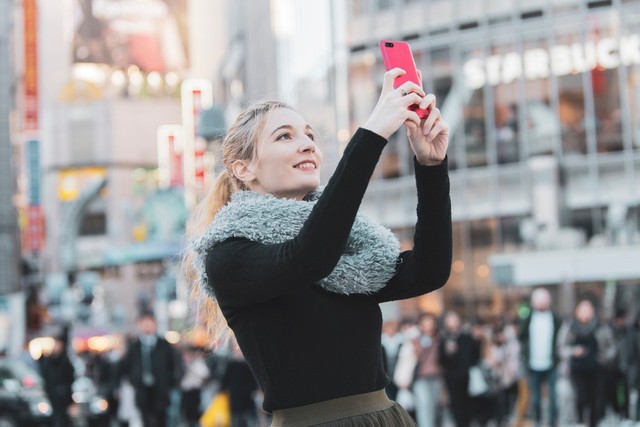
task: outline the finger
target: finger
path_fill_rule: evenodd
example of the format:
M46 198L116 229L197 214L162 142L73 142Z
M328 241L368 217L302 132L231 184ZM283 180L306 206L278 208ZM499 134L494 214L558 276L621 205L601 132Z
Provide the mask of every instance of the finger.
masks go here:
M408 93L416 93L420 95L421 99L426 95L423 89L418 85L413 82L409 81L403 83L398 89L404 90Z
M407 120L415 124L416 127L419 127L421 122L421 120L417 113L416 113L413 111L407 110L407 113L405 121L407 121Z
M435 95L430 93L430 94L425 95L420 105L421 110L422 109L426 109L430 107L431 107L432 110L435 106L436 104L436 99Z
M418 127L415 123L409 120L405 120L404 123L407 128L407 136L410 138L415 134Z
M395 79L400 76L406 74L406 71L400 68L396 67L386 72L384 75L382 92L385 93L389 91L393 90L394 86L393 84Z
M413 93L410 93L405 96L403 96L401 100L402 104L406 107L419 104L422 98L417 94Z
M444 122L439 122L439 123L435 125L429 134L426 135L426 141L428 144L432 143L434 139L444 132L448 132L448 127L447 127L442 124Z
M423 133L426 135L430 132L439 119L441 119L441 115L439 109L437 108L433 108L429 113L427 117L423 126Z

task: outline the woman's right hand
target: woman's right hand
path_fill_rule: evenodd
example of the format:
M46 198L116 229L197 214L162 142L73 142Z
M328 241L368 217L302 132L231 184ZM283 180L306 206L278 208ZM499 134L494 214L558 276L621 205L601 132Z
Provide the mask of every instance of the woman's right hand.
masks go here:
M394 89L393 83L396 78L405 74L406 72L400 68L395 68L385 72L382 90L378 101L368 120L362 127L371 131L387 139L404 123L408 121L415 123L418 128L421 120L417 113L408 109L409 106L420 103L425 95L423 89L418 85L409 81Z

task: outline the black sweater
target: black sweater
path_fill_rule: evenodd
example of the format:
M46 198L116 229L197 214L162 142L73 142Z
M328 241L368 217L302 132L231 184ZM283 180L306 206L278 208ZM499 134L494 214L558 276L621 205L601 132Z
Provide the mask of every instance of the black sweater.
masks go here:
M228 239L212 248L206 262L207 273L223 313L234 333L245 357L265 395L263 407L268 412L383 389L389 381L382 363L381 336L382 318L378 303L418 296L442 287L449 278L452 246L449 184L446 159L441 165L428 167L416 164L418 202L414 249L400 253L395 275L383 289L372 295L341 295L328 292L313 284L330 274L340 258L372 173L387 141L376 134L361 128L354 135L336 169L301 230L295 238L280 244L262 244L239 238Z

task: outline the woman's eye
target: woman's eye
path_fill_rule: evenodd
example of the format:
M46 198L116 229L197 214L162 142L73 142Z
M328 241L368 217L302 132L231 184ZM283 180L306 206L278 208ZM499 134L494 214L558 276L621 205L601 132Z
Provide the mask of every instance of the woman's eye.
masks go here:
M309 138L310 139L313 141L315 141L315 135L313 134L307 134L307 135Z
M291 134L289 133L284 133L276 138L276 140L292 139Z

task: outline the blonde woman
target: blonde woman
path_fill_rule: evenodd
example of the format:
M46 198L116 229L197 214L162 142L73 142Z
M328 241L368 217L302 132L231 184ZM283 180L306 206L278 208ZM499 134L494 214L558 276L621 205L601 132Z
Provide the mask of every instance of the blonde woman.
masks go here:
M327 186L320 187L321 154L314 131L302 116L286 105L276 101L256 103L241 113L223 140L224 169L188 227L193 240L191 254L184 262L195 283L195 295L209 314L201 316L217 337L230 327L264 394L263 409L273 414L273 426L409 426L416 425L403 408L387 398L384 389L389 380L383 368L381 345L381 312L378 303L418 296L442 287L449 277L451 258L451 220L446 153L450 133L435 104L435 97L409 81L395 90L392 81L405 72L397 68L386 73L380 98L367 122L355 132ZM395 236L387 229L357 213L369 181L389 137L404 124L414 153L418 202L414 250L401 252ZM432 112L423 122L408 107L416 103Z

